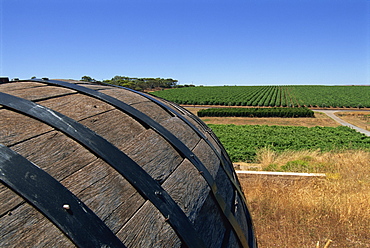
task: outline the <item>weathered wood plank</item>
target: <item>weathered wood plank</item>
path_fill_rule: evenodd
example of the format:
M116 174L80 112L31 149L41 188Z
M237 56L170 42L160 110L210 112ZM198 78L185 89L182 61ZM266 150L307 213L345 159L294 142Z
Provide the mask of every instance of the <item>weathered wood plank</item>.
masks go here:
M164 101L161 99L156 99L170 108L174 109L177 112L183 117L192 125L202 133L210 142L215 148L218 153L220 153L221 149L217 143L209 133L207 132L208 128L206 130L204 127L194 120L194 118L189 115L193 115L188 111L175 104L170 102Z
M122 240L127 247L156 248L156 247L165 248L180 247L181 243L176 234L171 227L165 220L165 219L161 214L150 202L146 202L143 207L139 209L126 225L116 234Z
M103 137L114 145L118 147L127 144L132 140L137 138L140 134L146 130L142 125L132 118L124 113L118 110L114 110L93 116L80 121L80 123L91 129L99 135Z
M197 145L193 150L193 152L199 159L208 170L215 180L215 178L220 168L220 162L217 157L213 151L204 140L200 140L200 141Z
M0 230L1 232L0 247L62 247L60 248L69 247L75 247L75 245L54 225L38 211L28 204L26 203L10 212L12 214L6 214L0 218Z
M159 101L170 108L174 109L177 112L183 117L191 124L195 126L195 128L199 130L211 143L216 149L216 151L220 152L221 149L211 135L207 132L208 128L206 129L196 121L194 120L194 116L189 116L193 114L192 113L174 103L168 102L161 99L156 99Z
M171 109L175 110L175 112L179 113L179 114L196 127L202 132L205 134L205 131L203 127L190 116L191 115L193 114L187 110L174 103L163 100L159 98L157 100L165 105Z
M52 128L45 124L34 119L21 114L19 114L10 110L4 109L0 109L0 143L8 146L39 135L43 133L48 132L52 130Z
M210 142L213 146L219 155L220 153L221 155L221 147L219 145L208 132L206 135L206 137Z
M121 144L119 148L124 152L132 159L137 163L150 175L156 180L161 183L173 172L183 159L169 143L152 130L147 130L128 143Z
M81 94L75 94L59 97L55 97L51 99L46 100L37 102L39 104L45 106L76 120L80 120L114 109L111 105L94 98Z
M15 96L23 98L29 100L37 100L51 97L60 96L73 93L76 92L72 90L59 87L51 86L44 86L42 87L31 87L27 89L22 89L22 88L9 91L4 90L0 88L1 92L7 93Z
M128 220L138 211L137 206L141 206L142 205L142 201L143 199L139 193L132 194L125 202L121 202L121 204L105 219L103 219L106 225L115 233L117 233Z
M199 130L210 142L216 149L216 151L220 153L221 149L217 143L209 133L207 132L208 128L205 128L200 124L196 121L195 122L194 117L197 118L196 116L189 116L193 114L192 113L174 103L168 102L161 99L156 99L159 101L168 106L168 107L173 109L180 114L191 124L195 126L195 128Z
M199 141L200 139L198 135L188 126L178 118L177 117L173 117L169 119L161 122L160 124L166 128L168 130L187 146L191 151Z
M149 117L155 121L161 123L159 122L165 121L172 117L173 116L156 104L150 101L151 102L146 102L131 104L131 106L140 111L144 113L149 116Z
M100 84L96 84L87 82L73 81L69 80L68 82L77 84L81 86L96 90L101 90L110 89L113 87L106 85Z
M168 179L163 183L163 187L170 195L180 207L188 217L191 222L194 222L198 215L204 202L209 195L210 189L202 176L196 168L188 160L184 160L184 161Z
M209 171L214 178L215 182L217 186L217 192L224 200L226 204L230 210L234 207L233 196L234 193L232 185L223 169L220 166L220 162L217 157L211 149L204 140L201 140L197 146L195 147L194 152ZM217 226L212 227L213 231L220 234L219 240L223 239L223 233L225 232L227 224L221 225L220 223L225 223L226 220L222 217L219 217L223 215L220 210L217 206L218 204L213 197L209 194L207 197L206 202L202 204L195 222L197 226L197 230L203 230L200 232L208 232L207 227L208 226L204 226L204 223L217 222L219 223ZM213 244L209 247L219 247L220 243L212 239L216 238L214 237L209 240L205 242ZM198 221L198 218L206 218L202 216L208 211L207 221L201 222ZM213 206L212 211L209 211L208 206ZM193 197L199 197L199 193L198 195Z
M144 97L141 96L134 92L129 91L122 88L118 88L113 86L109 86L96 84L86 84L88 83L80 84L79 82L79 85L92 89L97 90L105 94L113 97L116 98L129 105L139 103L145 102L149 102L149 100Z
M78 190L83 192L76 195L79 197L103 219L109 218L112 230L118 230L136 210L142 205L144 201L130 185L126 182L123 184L118 182L123 178L119 180L120 176L113 176L107 177L103 180L99 181L99 177L103 174L101 170L102 166L97 166L95 162L92 166L84 166L97 158L74 141L59 132L53 131L18 144L11 148L46 171L58 180L65 178L67 182L72 180L75 183L69 183L70 190L77 191L71 186L85 183ZM114 171L110 166L105 165L110 172ZM120 137L118 133L114 133L114 137ZM67 177L75 171L75 176ZM94 177L90 180L86 180L90 175ZM109 131L109 127L103 127ZM38 146L37 150L33 149ZM121 132L124 134L129 132ZM94 183L92 181L96 177ZM141 130L146 130L142 127ZM110 201L114 202L107 204ZM3 211L8 211L8 208ZM112 219L116 220L113 223ZM125 200L132 200L130 202ZM112 214L113 210L115 214Z
M127 221L141 206L145 201L129 183L110 166L99 159L86 166L60 182L65 186L81 200L103 220L113 232L117 232Z
M233 191L233 187L226 174L222 168L220 168L217 173L217 175L215 178L216 186L217 184L218 193L224 200L226 204L229 208L230 210L233 209L234 205L233 199L234 201L234 196L235 192Z
M11 147L15 151L44 170L58 180L60 180L68 176L95 160L96 158L92 153L84 148L79 144L63 134L57 131L53 131L28 140Z
M6 93L16 90L25 90L29 88L42 87L43 87L46 85L42 83L32 82L10 82L12 83L0 84L0 91Z
M25 200L23 198L19 196L14 192L0 182L0 200L1 198L0 207L0 216L2 216L8 213L14 208L18 205L20 205Z
M189 218L194 224L196 229L204 236L202 232L211 232L212 234L210 238L205 238L207 244L211 242L209 247L218 247L222 242L223 233L225 232L225 227L221 224L222 220L221 215L213 199L209 194L210 190L207 184L202 176L199 172L188 160L185 160L170 176L163 184L163 187L178 204ZM226 188L220 190L220 194L225 197L225 200L230 207L231 205L232 194L227 196L227 193L230 193L231 185L229 182L217 186ZM140 227L134 225L140 225L141 222L134 218L144 218L140 215L135 215L129 222L132 226L133 230L140 229ZM214 169L218 171L217 178L219 180L227 180L226 176L222 170ZM212 231L208 231L210 222L216 224L212 227ZM204 218L208 221L197 221L198 218ZM198 149L202 150L202 145L199 145ZM151 214L147 212L143 215ZM204 203L207 199L208 203ZM203 216L207 214L207 218ZM153 236L157 234L149 234ZM134 235L141 235L140 233ZM217 235L221 235L218 238ZM205 235L210 235L206 233Z
M151 101L145 98L146 97L141 96L134 92L127 90L121 89L117 90L117 88L113 88L105 89L102 88L100 91L103 93L118 99L119 100L126 103L126 104L130 105L147 102L149 102Z
M204 202L209 196L210 189L202 176L198 171L188 160L185 160L170 176L163 184L163 187L178 204L193 223L202 211L209 211L203 209ZM145 209L146 212L134 215L128 223L132 231L129 232L136 232L133 230L141 230L142 221L143 215L151 215L150 210ZM150 243L149 239L155 238L159 234L153 233L147 233L148 237L141 237L144 234L138 233L134 233L131 238L125 236L128 240L129 243L132 238L137 242L134 236L138 236ZM209 216L210 219L214 218L216 222L220 218L220 214L217 209L217 210L206 214L214 214L214 216ZM200 226L196 229L202 230L205 228L209 227L209 223L205 222L196 222ZM215 205L212 199L209 199L211 205L215 209ZM159 217L151 216L157 222ZM211 228L213 230L220 225ZM221 234L224 230L219 230ZM141 209L139 212L145 210ZM124 229L128 227L125 225Z
M185 213L189 214L190 220L194 222L196 229L201 233L208 236L204 241L208 244L212 244L208 247L218 247L222 242L223 233L225 232L225 226L221 224L223 221L222 215L214 199L210 194L210 189L204 179L201 175L189 161L186 168L181 164L178 168L163 185L164 187L176 201L184 211ZM203 139L195 148L193 151L210 172L214 178L220 195L225 201L231 209L233 202L232 186L225 173L220 166L220 162L210 149L210 148ZM212 228L212 235L207 233L210 231L208 230L210 223L216 223ZM222 236L217 237L213 236L215 232ZM205 221L198 221L199 218L205 218ZM203 216L207 214L207 218Z
M201 208L198 215L194 222L196 229L200 236L204 241L210 248L215 247L221 247L222 241L223 236L226 230L223 218L222 218L218 209L215 205L212 195L208 195L208 196Z

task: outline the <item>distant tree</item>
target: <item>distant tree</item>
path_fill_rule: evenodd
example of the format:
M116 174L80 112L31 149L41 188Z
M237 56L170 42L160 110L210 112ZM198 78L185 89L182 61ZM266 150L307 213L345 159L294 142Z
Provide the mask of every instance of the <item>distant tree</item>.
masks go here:
M89 76L83 76L81 79L81 81L90 82L98 82L93 78L92 78Z
M133 78L122 76L115 76L111 79L102 81L105 83L111 84L118 85L136 90L140 91L157 89L160 88L172 88L177 86L177 84L178 80L176 80L169 78L165 79L161 78Z

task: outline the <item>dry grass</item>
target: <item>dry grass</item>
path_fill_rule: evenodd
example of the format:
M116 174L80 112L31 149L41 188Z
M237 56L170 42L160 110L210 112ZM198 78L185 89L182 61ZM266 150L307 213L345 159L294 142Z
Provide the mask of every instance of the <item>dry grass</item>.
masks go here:
M336 115L347 122L366 130L370 130L370 113L368 110L367 112L363 111L359 111L357 112L336 112L335 115Z
M279 167L284 165L293 160L307 161L312 165L320 165L320 172L328 173L326 179L293 180L271 179L264 177L255 177L251 180L241 180L254 221L259 247L324 247L328 240L332 240L329 247L370 247L370 153L361 151L351 151L340 153L298 152L289 152L279 155L269 150L261 150L259 155L260 163L264 168L274 163Z

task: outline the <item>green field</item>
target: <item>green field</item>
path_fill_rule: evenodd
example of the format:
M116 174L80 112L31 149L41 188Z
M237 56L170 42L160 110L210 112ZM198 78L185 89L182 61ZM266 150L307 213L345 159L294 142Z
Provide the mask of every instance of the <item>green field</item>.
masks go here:
M331 151L352 150L366 150L370 151L370 138L347 127L342 126L336 127L314 127L310 128L304 127L282 126L252 125L221 125L209 124L214 133L218 136L233 162L237 162L241 161L252 162L255 160L256 152L262 148L269 148L274 151L280 152L288 150L319 150L325 152Z
M305 107L294 108L286 107L285 108L281 107L273 107L269 108L211 108L203 109L197 112L198 117L274 117L287 118L310 117L314 117L314 113L312 110Z
M238 106L255 106L290 107L304 106L311 107L354 107L358 108L365 107L370 107L370 86L225 86L203 87L195 87L177 88L153 92L151 94L179 104L200 105L215 105Z

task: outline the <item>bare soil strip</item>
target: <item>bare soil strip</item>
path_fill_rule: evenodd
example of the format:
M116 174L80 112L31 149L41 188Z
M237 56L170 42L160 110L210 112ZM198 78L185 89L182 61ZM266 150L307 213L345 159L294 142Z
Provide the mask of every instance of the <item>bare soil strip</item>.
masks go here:
M296 126L304 126L308 127L321 126L335 127L340 125L335 121L331 118L324 114L320 113L315 113L315 118L262 118L240 117L201 117L200 119L204 121L207 124L224 124L247 125L267 125ZM186 107L186 109L196 115L198 111L202 109L206 109L206 107Z

